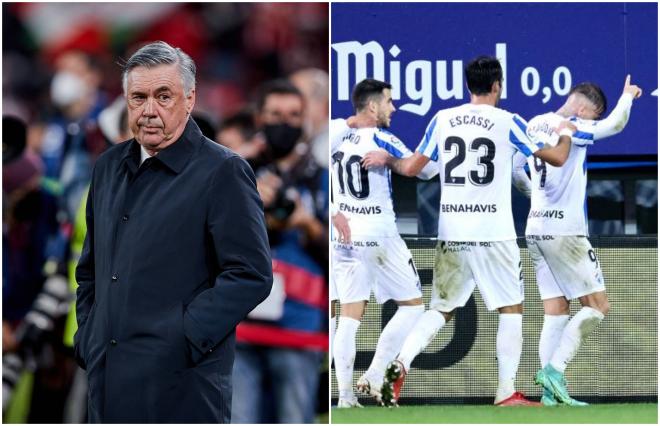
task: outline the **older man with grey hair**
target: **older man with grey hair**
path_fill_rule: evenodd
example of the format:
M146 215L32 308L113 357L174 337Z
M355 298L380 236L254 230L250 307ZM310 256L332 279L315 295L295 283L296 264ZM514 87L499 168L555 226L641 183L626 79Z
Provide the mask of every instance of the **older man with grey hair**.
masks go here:
M96 162L88 198L86 214L88 232L76 274L78 284L76 309L78 324L74 348L77 362L87 370L89 385L88 412L90 422L117 423L229 423L230 417L235 326L269 294L272 282L271 261L262 206L250 166L237 155L204 137L190 115L195 103L195 64L185 52L160 41L143 46L124 65L123 82L133 139L108 149Z

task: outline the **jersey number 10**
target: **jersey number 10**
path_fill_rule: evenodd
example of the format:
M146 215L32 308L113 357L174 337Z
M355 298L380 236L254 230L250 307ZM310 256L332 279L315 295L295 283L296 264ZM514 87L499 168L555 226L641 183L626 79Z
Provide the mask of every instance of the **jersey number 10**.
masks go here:
M344 194L346 189L348 189L349 194L356 199L366 199L369 195L369 185L368 172L361 164L362 157L355 155L350 156L344 164L342 162L346 153L339 151L332 155L333 167L337 166L337 176L339 184L339 193ZM357 175L358 179L354 179Z

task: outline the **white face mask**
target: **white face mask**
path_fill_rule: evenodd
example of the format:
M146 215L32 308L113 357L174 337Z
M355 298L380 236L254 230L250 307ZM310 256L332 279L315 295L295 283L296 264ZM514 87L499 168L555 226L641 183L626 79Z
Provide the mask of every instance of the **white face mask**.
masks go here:
M69 72L63 71L56 74L51 83L51 99L54 104L59 107L65 107L74 103L87 95L87 90L86 83L81 78L74 74Z

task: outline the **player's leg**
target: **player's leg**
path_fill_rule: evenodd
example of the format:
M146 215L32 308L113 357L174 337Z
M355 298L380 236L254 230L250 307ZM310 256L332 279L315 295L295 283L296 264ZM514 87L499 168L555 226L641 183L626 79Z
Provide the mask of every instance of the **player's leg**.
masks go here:
M379 337L374 356L368 369L362 377L357 381L357 387L361 392L370 394L380 401L381 397L380 391L382 386L386 367L389 362L394 359L401 349L404 340L421 315L424 313L424 306L421 298L411 300L398 302L398 308L394 316L390 319Z
M356 353L356 335L367 302L370 296L371 287L367 272L367 267L363 260L361 251L354 248L349 250L338 244L333 251L333 269L335 284L340 305L340 314L334 341L333 351L335 371L339 393L339 408L359 406L357 399L354 394L352 385L354 364Z
M401 351L395 360L389 363L385 369L384 382L381 388L381 397L383 405L389 406L398 405L398 401L405 377L410 369L413 360L418 355L428 346L439 331L453 316L454 312L441 312L432 308L422 314L414 325L404 341Z
M330 331L330 349L329 353L330 357L330 362L332 362L333 356L334 339L335 337L337 325L336 316L336 304L337 300L331 300Z
M406 371L408 371L415 357L424 350L443 326L452 318L454 309L465 305L475 287L475 283L466 260L470 255L469 251L460 251L461 246L453 242L439 241L435 252L432 295L429 309L420 317L410 333L405 340L397 360L401 362Z
M539 357L542 368L548 364L559 344L560 339L569 319L570 306L568 301L565 297L561 296L543 300L544 312L544 321L539 342Z
M377 241L378 247L372 254L380 257L380 262L374 262L375 283L374 293L378 304L391 299L396 301L398 308L393 317L388 321L379 338L373 359L367 371L358 381L357 386L359 391L372 395L380 402L382 384L386 366L399 352L405 338L424 311L424 305L422 300L421 285L412 257L403 240L399 237L381 239Z
M335 371L339 393L339 402L338 406L341 408L359 405L353 391L352 384L355 358L356 354L356 336L367 301L358 301L360 302L342 303L341 308L338 326L335 338L334 359Z
M334 340L336 332L337 326L336 313L338 298L338 294L336 286L335 277L334 259L331 261L333 273L330 274L329 297L331 301L330 310L330 346L329 350L330 362L331 364L333 359L333 354Z
M557 399L569 405L587 405L570 397L564 376L564 371L588 336L595 330L603 319L609 308L601 271L595 254L588 240L584 237L556 237L552 240L543 243L541 248L548 253L546 257L549 266L557 280L557 282L568 299L578 298L584 307L572 318L568 322L562 333L560 340L548 364L538 376L536 381L543 382L545 388L550 388Z
M385 382L382 388L383 402L395 404L398 399L398 393L394 388L395 384L400 390L403 379L409 370L415 357L427 347L442 327L452 318L454 309L465 305L473 291L475 284L466 260L470 255L469 251L461 251L458 243L440 241L436 247L432 295L430 309L421 315L404 341L400 352L396 360L389 364L386 371ZM392 398L386 398L392 393Z
M539 341L539 356L542 369L547 366L552 356L559 344L560 339L569 319L569 302L565 297L561 296L543 300L544 310L544 320ZM543 386L543 394L541 399L541 403L546 406L556 406L558 403L552 391Z
M496 405L501 403L515 394L515 380L522 352L522 345L523 341L522 330L522 304L500 307L499 310L499 318L496 344L496 348L498 367L498 385L495 400Z
M609 309L606 292L602 291L580 297L579 299L583 307L577 313L567 324L562 334L558 347L554 352L549 364L557 371L563 374L567 366L574 357L582 344L596 329L607 313Z
M537 287L544 306L544 320L539 342L539 355L541 368L546 367L558 345L564 329L569 319L570 306L568 301L564 296L550 270L536 241L537 236L527 236L527 242L528 252L534 265ZM542 404L548 406L554 406L558 404L551 390L543 387Z
M499 310L499 319L496 346L498 369L498 385L494 403L502 406L519 405L541 405L538 403L527 400L523 394L515 391L515 381L522 352L523 337L522 332L522 319L524 292L522 277L519 249L515 240L506 241L488 242L473 248L474 255L470 259L471 268L483 299L488 310Z

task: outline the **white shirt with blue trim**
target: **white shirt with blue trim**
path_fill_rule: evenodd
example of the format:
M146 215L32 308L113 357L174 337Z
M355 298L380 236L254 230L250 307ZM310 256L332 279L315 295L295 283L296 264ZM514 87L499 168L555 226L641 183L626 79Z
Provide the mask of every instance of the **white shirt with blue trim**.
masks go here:
M578 127L572 138L572 144L568 159L562 167L554 167L537 158L527 158L532 182L531 206L526 227L526 235L588 236L588 224L586 194L587 179L586 150L596 140L602 139L622 131L628 120L632 103L632 95L624 94L607 118L600 120L585 120L574 117L569 119ZM553 112L534 117L529 123L527 130L529 137L540 146L546 143L554 145L558 142L559 136L554 130L566 118Z
M439 111L431 120L417 149L421 154L439 163L441 194L438 234L438 239L454 241L503 241L516 239L511 206L512 157L517 151L528 157L539 148L526 136L526 121L517 115L489 105L465 104L457 107Z
M332 187L333 203L336 209L348 218L352 236L370 236L389 237L398 235L392 201L391 170L387 167L374 168L367 170L361 166L362 157L369 152L380 149L386 150L389 154L398 158L406 158L413 154L396 136L386 130L374 127L370 128L353 129L348 127L343 119L331 120L330 127L332 173Z

